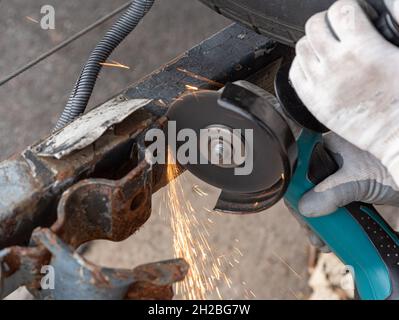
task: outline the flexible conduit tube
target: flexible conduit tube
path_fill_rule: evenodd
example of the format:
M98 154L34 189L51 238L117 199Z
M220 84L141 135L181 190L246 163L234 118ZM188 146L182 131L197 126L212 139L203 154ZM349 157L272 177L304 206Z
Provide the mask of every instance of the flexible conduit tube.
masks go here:
M125 12L111 28L92 52L81 73L73 89L66 106L59 119L54 130L56 131L62 128L82 114L85 110L94 88L97 79L102 67L102 63L105 63L114 50L136 27L142 19L151 8L155 0L134 0Z

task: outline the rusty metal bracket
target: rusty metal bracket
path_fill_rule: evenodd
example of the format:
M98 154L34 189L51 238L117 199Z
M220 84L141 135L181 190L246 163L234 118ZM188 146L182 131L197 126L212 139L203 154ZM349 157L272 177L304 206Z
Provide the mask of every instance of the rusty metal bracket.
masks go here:
M125 177L116 181L104 179L89 179L81 181L64 192L58 207L58 220L52 228L63 240L75 248L90 240L97 239L104 239L114 241L122 241L126 239L136 231L147 221L151 214L152 178L150 165L144 160Z

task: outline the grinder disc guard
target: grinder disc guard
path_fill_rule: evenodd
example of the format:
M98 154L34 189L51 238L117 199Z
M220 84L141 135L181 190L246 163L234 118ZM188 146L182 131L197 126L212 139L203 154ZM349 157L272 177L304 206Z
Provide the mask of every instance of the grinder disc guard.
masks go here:
M201 158L204 154L204 150L198 140L197 162L184 165L186 169L202 180L222 190L219 200L215 209L220 211L234 213L250 213L259 212L272 206L282 198L286 190L294 168L297 157L297 152L295 139L285 119L275 108L274 104L279 102L271 95L266 98L253 91L236 84L228 84L222 92L210 91L202 91L186 94L172 104L168 113L169 120L176 122L177 133L184 129L192 129L198 138L205 132L211 133L204 145L208 147L209 160L215 152L224 155L232 155L236 144L227 145L219 138L230 131L231 141L240 141L246 156L245 161L237 164L224 162L201 164ZM238 175L236 168L252 168L246 175ZM177 150L187 141L181 142L177 141ZM245 132L252 132L252 139L248 139L251 135L247 136ZM216 140L211 139L214 133Z

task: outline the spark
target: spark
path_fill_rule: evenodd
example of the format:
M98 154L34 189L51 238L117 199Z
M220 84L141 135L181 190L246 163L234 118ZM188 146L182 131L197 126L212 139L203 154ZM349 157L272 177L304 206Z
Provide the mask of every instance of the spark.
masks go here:
M222 297L220 293L219 288L216 288L217 294L220 300L222 300Z
M199 91L199 88L198 87L186 84L185 86L187 90L194 91Z
M223 275L225 279L225 281L227 284L227 285L231 290L232 286L232 280L225 275Z
M300 300L299 296L291 289L289 289L289 290L294 297L298 300Z
M273 255L279 259L286 267L300 279L302 279L302 276L297 272L296 272L294 268L290 265L280 256L274 252L273 251Z
M195 79L203 81L211 84L215 86L221 88L225 86L223 84L213 80L207 78L200 75L194 73L185 69L179 68L177 68L177 70L188 75L189 76Z
M238 285L233 285L233 281L227 276L225 272L233 268L241 262L239 260L243 255L239 248L234 248L233 252L221 254L210 245L209 239L211 235L208 229L213 227L214 222L206 213L213 211L202 208L194 208L189 199L187 192L196 194L204 198L209 195L197 185L193 185L192 188L186 188L185 184L184 175L180 175L179 166L174 165L173 152L169 150L168 155L169 163L167 166L167 179L169 182L165 196L164 201L170 214L170 218L173 235L173 244L174 256L177 258L184 258L190 266L189 271L184 281L180 282L176 285L176 291L183 299L192 300L205 300L215 295L222 300L221 288L227 287L236 292ZM238 239L233 240L238 243ZM248 291L248 289L243 288L243 290Z
M167 107L167 105L162 99L158 99L159 104L164 107Z
M111 60L111 62L108 62L100 63L100 65L108 67L113 67L126 69L130 69L130 67L126 65L124 65L116 61Z
M205 207L203 208L206 212L210 213L214 213L214 211L212 211L212 210Z
M243 253L241 252L239 248L235 247L234 250L242 257L243 257Z
M168 195L169 201L167 202L171 212L171 221L173 233L173 242L174 252L176 257L184 258L190 264L190 269L186 279L182 282L177 284L178 290L182 294L185 299L194 300L205 300L207 295L208 290L215 287L211 275L207 274L205 264L210 248L209 244L203 235L198 220L193 218L195 216L195 212L191 204L184 200L184 191L182 185L177 178L176 166L168 165L167 170L167 177L169 182ZM202 259L198 259L198 251L202 253Z
M244 295L245 299L248 299L249 300L253 298L257 298L256 297L255 293L251 290L247 288L245 287L247 287L247 283L246 282L242 282L242 284L245 288Z
M210 233L202 221L211 225L213 221L207 217L200 217L199 213L201 210L196 211L185 195L185 191L187 192L182 183L183 175L176 179L179 175L178 166L169 164L167 167L167 178L169 182L166 196L167 200L166 203L171 215L171 223L173 234L173 244L174 254L176 258L184 258L190 266L188 274L185 280L177 284L176 289L184 299L193 300L206 300L210 295L217 294L218 298L223 299L220 290L222 284L226 284L230 289L233 285L231 279L227 277L224 271L228 269L228 266L234 267L233 262L238 263L236 250L233 256L219 255L209 242ZM197 187L199 186L193 186L191 191L206 194ZM172 156L172 152L169 149L169 160Z
M198 194L198 195L202 197L207 196L208 196L208 194L202 190L201 189L198 185L194 185L193 187L193 191Z
M27 20L35 23L39 23L39 21L29 16L26 16L26 18Z

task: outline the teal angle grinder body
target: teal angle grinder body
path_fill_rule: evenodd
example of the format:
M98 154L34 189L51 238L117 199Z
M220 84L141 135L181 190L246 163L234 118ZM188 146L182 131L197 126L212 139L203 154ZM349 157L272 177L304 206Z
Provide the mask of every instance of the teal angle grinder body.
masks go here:
M253 85L243 82L228 85L220 92L203 91L184 95L172 104L168 113L169 120L176 122L177 130L190 129L200 135L201 129L212 133L207 136L208 140L203 146L209 154L225 150L229 161L236 146L230 142L239 139L246 150L250 150L253 168L249 175L236 175L236 169L247 165L243 163L234 165L232 160L226 166L222 163L188 163L183 166L200 179L223 190L215 209L224 212L239 214L246 214L264 211L284 198L286 205L305 221L309 228L318 235L352 272L358 294L361 299L399 299L399 239L396 234L380 215L373 206L362 203L353 203L326 216L317 218L308 218L301 215L298 209L298 204L303 195L324 179L336 172L339 168L323 145L322 132L325 128L314 122L310 129L298 124L305 119L296 122L292 117L295 113L288 116L283 113L281 105L274 96ZM253 136L250 142L244 134L245 130L253 130ZM230 133L233 137L235 131L236 137L228 140L227 147L222 138ZM197 154L204 154L203 150Z

